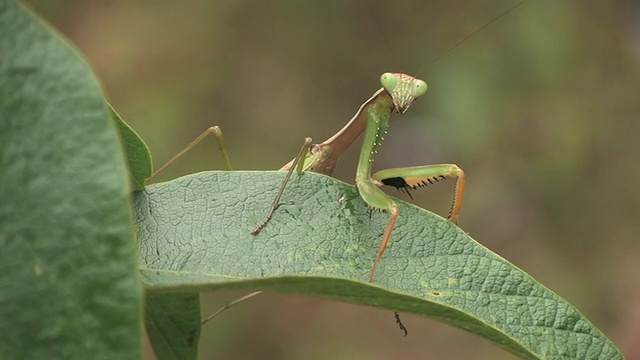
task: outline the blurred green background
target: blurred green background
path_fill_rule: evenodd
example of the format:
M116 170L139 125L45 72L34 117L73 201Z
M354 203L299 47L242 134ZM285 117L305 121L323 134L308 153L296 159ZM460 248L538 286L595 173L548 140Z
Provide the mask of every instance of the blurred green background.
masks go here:
M481 28L518 1L493 0L469 2L433 1L230 1L32 1L27 2L82 50L100 77L114 107L150 145L156 168L211 125L220 125L225 133L235 167L245 169L276 169L291 159L307 135L320 142L341 127L379 86L378 77L384 70L418 74L430 84L429 92L403 116L392 118L392 127L376 163L376 169L432 163L457 163L467 172L468 186L460 223L474 238L521 268L579 308L632 359L640 359L639 242L638 237L640 126L640 5L631 1L584 1L530 0L486 27ZM232 309L202 329L201 359L392 359L512 359L516 358L481 338L419 316L403 316L411 334L403 339L389 311L288 295L266 294ZM159 181L224 165L213 140L205 142L159 176ZM446 216L453 183L414 192L415 203ZM352 183L360 142L341 161L334 176ZM209 312L243 293L211 293L203 297L203 311ZM478 33L450 52L451 47L478 29Z

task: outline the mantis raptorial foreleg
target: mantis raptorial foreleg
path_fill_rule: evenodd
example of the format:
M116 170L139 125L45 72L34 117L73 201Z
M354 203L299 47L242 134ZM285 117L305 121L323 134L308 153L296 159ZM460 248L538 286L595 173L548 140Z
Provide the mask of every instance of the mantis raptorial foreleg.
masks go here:
M463 170L454 164L441 164L437 165L432 165L387 169L379 171L372 175L372 180L385 185L391 186L405 190L409 195L409 191L425 186L430 185L449 178L456 178L456 183L454 188L452 205L449 213L448 220L453 221L457 226L459 223L459 214L462 206L465 184L465 176Z
M377 209L387 211L391 216L390 220L385 231L370 274L369 282L373 282L377 265L388 244L394 224L399 214L398 207L392 199L378 188L378 186L387 185L408 190L434 183L452 176L457 179L454 191L452 206L448 218L457 225L459 221L459 215L463 200L465 180L464 172L455 164L442 164L440 165L433 165L399 168L382 170L374 174L368 179L360 180L358 187L361 195L369 205Z

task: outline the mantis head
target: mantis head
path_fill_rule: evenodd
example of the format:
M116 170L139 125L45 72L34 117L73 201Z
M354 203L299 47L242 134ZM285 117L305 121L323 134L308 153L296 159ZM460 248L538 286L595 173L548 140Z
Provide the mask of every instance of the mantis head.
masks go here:
M418 97L426 93L427 89L427 85L424 81L402 73L385 73L381 76L380 80L383 87L392 98L394 106L396 112L401 113L406 112L414 100Z

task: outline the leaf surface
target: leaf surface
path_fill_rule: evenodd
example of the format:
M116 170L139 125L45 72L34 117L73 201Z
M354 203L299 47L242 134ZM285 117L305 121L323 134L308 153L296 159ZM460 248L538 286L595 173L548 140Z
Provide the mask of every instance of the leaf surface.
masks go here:
M134 233L129 198L130 189L118 137L104 103L102 92L88 65L64 39L14 1L0 1L0 135L0 358L23 359L133 359L142 357L142 291L138 278Z
M281 172L219 171L194 174L168 182L153 185L135 195L135 204L140 245L141 271L147 288L152 291L198 291L210 289L256 289L303 294L424 315L480 335L524 358L539 359L570 358L593 358L622 359L619 350L592 324L572 306L519 269L477 242L455 225L432 213L398 200L401 212L388 248L379 264L374 285L367 284L369 272L388 218L387 214L375 211L370 217L367 208L354 187L329 177L313 173L294 174L273 219L257 237L249 234L266 213L285 174Z

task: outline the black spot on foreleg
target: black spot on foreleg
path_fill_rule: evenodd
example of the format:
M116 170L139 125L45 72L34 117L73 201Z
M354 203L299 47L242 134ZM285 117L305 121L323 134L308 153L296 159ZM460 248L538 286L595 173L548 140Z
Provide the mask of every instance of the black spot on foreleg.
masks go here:
M399 191L403 191L412 199L413 199L411 194L410 191L412 189L409 185L405 180L404 178L400 177L393 177L395 178L390 178L384 179L383 178L381 182L385 185L394 187Z

